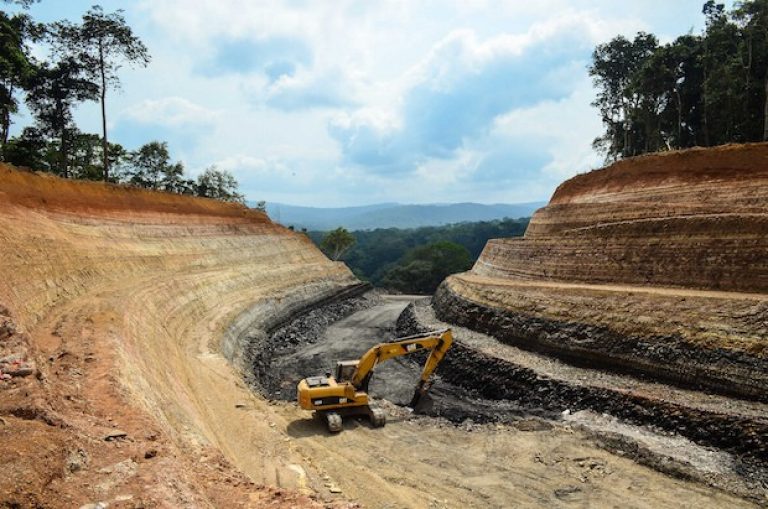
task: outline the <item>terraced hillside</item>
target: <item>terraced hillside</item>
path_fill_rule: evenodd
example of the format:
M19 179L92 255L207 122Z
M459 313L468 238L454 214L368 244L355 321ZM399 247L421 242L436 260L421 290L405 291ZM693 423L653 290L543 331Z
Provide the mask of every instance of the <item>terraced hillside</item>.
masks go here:
M632 159L572 179L560 185L548 206L536 212L524 238L491 240L470 272L449 278L437 293L434 306L442 318L492 333L506 342L527 349L553 355L576 364L638 374L659 381L765 401L768 380L768 144L755 144L669 153Z
M345 266L326 259L306 237L272 224L265 215L239 205L91 183L72 182L0 166L0 423L0 505L15 507L78 507L89 502L126 503L135 508L161 503L168 507L234 507L257 503L280 505L315 506L308 498L258 487L255 483L300 488L298 460L273 434L267 422L268 411L246 413L239 409L254 399L226 357L238 364L238 342L246 332L252 335L289 315L291 310L358 283Z
M0 507L360 507L510 507L582 507L589 506L678 507L680 499L700 507L753 507L767 500L768 423L764 389L765 294L644 285L586 283L512 274L503 255L485 254L473 272L449 278L434 298L435 310L406 296L359 295L360 285L345 266L327 260L306 238L271 223L263 214L237 205L100 184L69 181L0 167ZM455 326L455 346L440 368L431 408L413 414L398 405L397 387L411 389L419 368L406 360L378 371L371 392L390 419L385 428L371 428L363 421L347 420L344 432L330 436L322 422L290 401L271 401L244 383L291 400L297 377L324 372L338 359L355 358L374 343L399 335L445 327L445 319L491 332L493 337ZM746 401L655 383L665 377L679 385L699 385L759 401ZM599 368L645 374L645 381ZM552 360L552 353L580 366ZM535 237L555 240L566 232Z

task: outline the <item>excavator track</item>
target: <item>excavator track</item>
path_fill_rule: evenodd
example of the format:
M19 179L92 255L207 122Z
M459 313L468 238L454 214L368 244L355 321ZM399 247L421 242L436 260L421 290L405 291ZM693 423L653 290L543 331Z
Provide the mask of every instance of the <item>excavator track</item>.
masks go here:
M343 427L343 421L341 415L335 412L326 412L325 415L326 422L328 429L331 433L337 433L342 431Z
M384 427L386 423L386 414L383 409L371 407L369 417L370 415L370 419L371 425L375 428Z

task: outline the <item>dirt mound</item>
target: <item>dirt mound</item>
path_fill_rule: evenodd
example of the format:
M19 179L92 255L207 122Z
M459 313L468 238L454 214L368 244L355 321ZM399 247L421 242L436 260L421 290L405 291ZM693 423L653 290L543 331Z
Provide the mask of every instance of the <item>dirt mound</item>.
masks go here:
M69 181L0 166L0 403L0 505L19 506L72 507L103 502L115 507L249 507L315 507L323 504L309 498L318 482L301 458L269 424L274 412L268 404L248 391L238 370L238 342L302 306L358 284L347 268L324 257L306 237L271 223L264 214L239 205L95 183Z
M631 159L571 179L560 186L548 206L536 212L523 239L494 240L489 243L473 271L477 275L573 282L668 286L766 293L768 289L768 143L684 151Z

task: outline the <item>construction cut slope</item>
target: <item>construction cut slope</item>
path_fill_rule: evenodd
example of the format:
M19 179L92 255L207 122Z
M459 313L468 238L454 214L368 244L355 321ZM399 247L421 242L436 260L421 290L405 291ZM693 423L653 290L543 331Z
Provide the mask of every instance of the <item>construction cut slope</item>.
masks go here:
M764 401L768 384L768 211L768 143L666 153L628 160L570 179L558 188L548 206L536 212L524 238L491 240L470 272L449 278L436 294L435 309L445 319L492 333L507 343L553 355L586 367L612 369L684 385Z
M253 482L301 489L304 476L295 453L270 434L268 404L255 400L240 379L237 341L288 316L292 310L358 284L345 265L329 261L306 237L273 224L264 214L240 205L103 184L68 181L0 165L0 457L0 505L77 507L90 502L131 501L140 505L236 507L255 503L314 507L312 500L255 486ZM262 412L242 412L241 407L262 404Z

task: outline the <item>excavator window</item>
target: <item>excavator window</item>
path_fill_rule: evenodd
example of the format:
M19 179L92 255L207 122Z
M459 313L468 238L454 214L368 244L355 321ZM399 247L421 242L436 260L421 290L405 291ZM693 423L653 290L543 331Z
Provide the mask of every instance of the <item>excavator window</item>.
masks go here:
M307 384L310 388L328 386L330 385L328 378L320 376L314 377L308 377L306 380Z
M350 381L353 377L359 361L355 360L353 361L341 361L337 362L336 374L336 378L337 382Z

